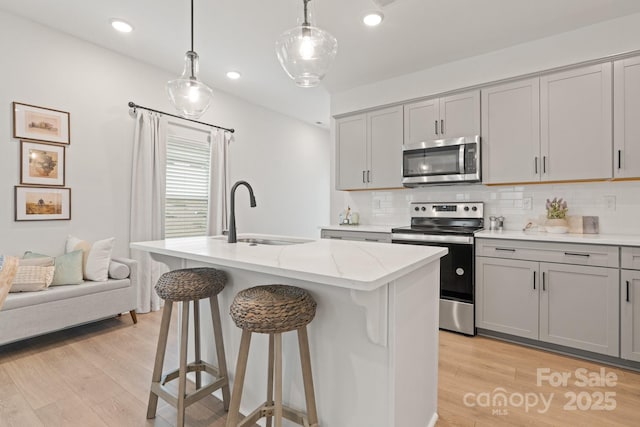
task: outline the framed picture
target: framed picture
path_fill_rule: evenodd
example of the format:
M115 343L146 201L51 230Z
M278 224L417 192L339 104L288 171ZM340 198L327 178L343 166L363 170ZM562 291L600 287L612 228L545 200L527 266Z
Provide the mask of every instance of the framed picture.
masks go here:
M21 175L20 184L36 185L64 186L65 182L65 146L46 143L40 143L21 140Z
M71 188L39 187L15 186L15 221L59 220L71 220Z
M14 102L13 103L14 118L13 127L13 138L50 142L62 144L70 144L70 114L67 112Z

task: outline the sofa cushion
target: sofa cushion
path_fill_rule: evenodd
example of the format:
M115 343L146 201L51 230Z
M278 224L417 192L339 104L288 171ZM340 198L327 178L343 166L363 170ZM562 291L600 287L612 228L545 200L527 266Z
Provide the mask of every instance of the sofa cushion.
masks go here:
M123 280L112 280L101 282L85 282L80 285L69 285L50 287L39 292L21 293L13 293L8 296L1 310L6 311L22 307L35 305L57 300L72 298L111 290L131 286L131 282L128 278Z
M18 268L9 293L41 291L48 287L52 283L55 267L51 266L44 267L42 266L37 266L21 265Z
M118 262L112 260L109 265L109 277L115 279L124 279L130 276L130 267L125 264Z
M83 283L83 279L82 264L83 254L82 250L78 250L66 254L55 257L54 264L55 268L53 280L50 286L69 285L79 284ZM47 258L49 256L27 251L24 255L20 265L30 260Z
M108 269L111 258L111 255L115 238L110 238L94 242L93 244L73 236L69 235L66 242L65 252L69 253L78 250L83 250L83 276L85 280L100 281L106 281L108 278Z

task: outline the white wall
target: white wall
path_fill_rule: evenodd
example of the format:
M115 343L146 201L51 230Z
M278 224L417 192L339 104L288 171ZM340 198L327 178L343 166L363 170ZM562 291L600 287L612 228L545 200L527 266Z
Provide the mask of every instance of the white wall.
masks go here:
M128 114L127 101L171 112L163 85L173 74L0 11L0 55L3 59L1 68L0 118L0 167L0 253L19 255L27 249L56 255L62 253L67 233L91 240L116 236L115 255L128 255L130 183L134 121ZM246 231L317 236L317 224L327 222L329 190L329 135L327 131L297 121L215 90L214 106L200 120L237 129L231 152L231 180L246 179L254 185L259 207L250 211L242 199L247 195L238 194L238 224L240 232ZM12 138L12 100L71 112L71 145L67 147L66 186L72 188L72 217L71 221L14 222L14 186L19 184L19 141Z
M435 94L470 86L640 49L640 13L520 45L357 88L333 95L331 100L332 116ZM606 182L589 184L546 184L511 187L488 187L480 185L446 186L433 186L408 190L342 192L331 190L331 222L336 224L339 212L348 206L360 213L362 223L408 225L409 218L408 201L438 201L477 200L486 202L486 215L504 215L507 219L505 226L510 229L522 228L528 219L544 213L545 198L564 197L568 200L571 215L600 215L600 228L603 233L640 233L640 224L634 213L640 210L640 182ZM614 196L617 202L614 209L606 208L605 196ZM332 162L332 189L335 188L335 162ZM532 202L532 209L522 208L529 197ZM336 122L332 120L332 136ZM335 159L335 145L331 153Z

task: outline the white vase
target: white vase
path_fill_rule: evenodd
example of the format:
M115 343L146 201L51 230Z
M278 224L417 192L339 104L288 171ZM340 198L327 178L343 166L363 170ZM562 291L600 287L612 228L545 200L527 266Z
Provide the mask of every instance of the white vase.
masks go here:
M545 222L545 228L548 233L559 234L567 233L569 228L568 223L566 219L562 218L563 219L547 219Z

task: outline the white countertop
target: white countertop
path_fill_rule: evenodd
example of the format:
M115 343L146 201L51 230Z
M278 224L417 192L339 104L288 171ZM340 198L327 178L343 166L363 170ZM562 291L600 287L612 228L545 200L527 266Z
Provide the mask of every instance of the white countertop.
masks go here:
M402 225L369 225L360 224L356 225L325 225L320 227L320 229L332 230L347 231L375 232L384 233L391 233L391 229L394 228L404 226Z
M640 235L593 234L573 234L569 233L561 234L556 234L538 231L513 231L509 230L497 231L482 230L474 234L476 238L485 238L519 240L556 242L594 244L624 246L640 246Z
M448 252L446 248L409 245L398 245L383 243L322 239L299 244L287 245L258 245L252 246L248 243L230 244L218 237L203 237L178 238L147 242L132 242L130 248L158 254L208 263L223 267L230 267L331 285L356 290L372 290L437 260ZM248 237L295 240L295 238L254 234L240 234L237 238Z

